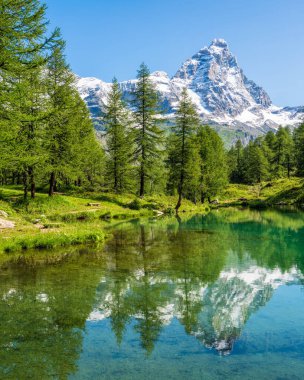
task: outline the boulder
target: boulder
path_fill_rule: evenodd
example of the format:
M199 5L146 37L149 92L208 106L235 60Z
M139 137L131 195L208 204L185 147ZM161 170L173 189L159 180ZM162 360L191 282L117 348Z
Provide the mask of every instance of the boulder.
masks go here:
M212 201L211 200L210 204L217 205L220 203L218 199L216 199Z
M15 227L15 223L11 221L10 221L0 218L0 229L4 229L13 228Z

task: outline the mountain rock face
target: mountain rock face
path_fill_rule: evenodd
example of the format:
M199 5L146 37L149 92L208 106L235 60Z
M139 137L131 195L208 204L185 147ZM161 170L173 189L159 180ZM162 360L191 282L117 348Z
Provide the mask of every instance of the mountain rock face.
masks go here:
M158 71L151 74L151 78L161 98L163 107L169 119L173 117L183 88L186 87L192 100L195 104L203 122L215 126L220 130L224 128L237 132L243 132L245 137L256 136L271 130L275 130L281 125L297 126L301 122L304 116L304 107L287 107L283 108L274 106L265 90L254 82L246 77L239 66L235 57L230 51L226 42L222 39L214 39L209 47L204 47L184 63L171 79L166 72ZM107 98L111 85L95 78L77 78L77 87L81 96L86 102L89 108L97 129L102 128L100 121L100 115ZM120 83L124 99L128 101L132 98L132 93L136 84L136 80L128 80Z

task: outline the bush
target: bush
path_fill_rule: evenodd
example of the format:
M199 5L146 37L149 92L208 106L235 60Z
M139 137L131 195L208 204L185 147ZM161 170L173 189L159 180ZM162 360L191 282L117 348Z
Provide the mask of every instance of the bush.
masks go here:
M132 210L140 210L142 207L141 201L137 198L135 199L130 203L128 204L128 208Z
M103 220L108 220L112 218L111 212L107 212L104 214L100 215L100 219Z

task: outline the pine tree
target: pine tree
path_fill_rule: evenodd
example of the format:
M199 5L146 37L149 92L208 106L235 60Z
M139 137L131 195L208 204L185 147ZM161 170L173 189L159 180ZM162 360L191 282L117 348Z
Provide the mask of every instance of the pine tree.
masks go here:
M244 175L243 156L243 152L244 148L240 139L238 139L234 146L230 149L227 156L228 160L228 164L230 179L233 183L242 183L244 180Z
M46 62L48 49L59 39L58 30L52 33L50 37L46 37L47 23L45 16L46 7L37 0L0 0L0 22L1 28L0 53L0 148L2 155L1 166L23 175L24 187L24 197L27 198L28 182L31 181L31 196L35 195L35 171L38 165L42 163L38 156L42 158L37 149L41 142L40 139L41 119L44 108L45 98L42 94L42 70Z
M296 174L301 177L304 177L304 124L301 124L299 127L294 130L293 141L294 139L295 155L294 153L295 158Z
M188 185L188 181L195 182L195 172L197 175L197 168L191 165L193 156L194 155L193 150L196 149L195 138L195 132L199 124L199 117L192 102L189 97L186 89L183 89L176 114L175 123L172 129L173 135L171 142L171 146L169 154L169 159L171 175L176 181L178 193L178 200L175 209L177 213L182 203L182 199L185 194L185 184Z
M93 124L87 107L77 91L74 88L71 93L72 101L71 113L69 117L69 129L71 136L70 144L71 148L71 153L69 165L66 167L66 171L64 176L67 182L73 181L77 183L78 186L87 186L87 184L92 188L97 184L104 185L104 179L105 154L100 141L97 140Z
M14 73L30 69L34 67L41 66L49 48L58 40L59 32L57 28L48 38L46 35L48 22L45 17L46 11L46 5L37 0L0 0L0 23L1 27L0 50L0 68L1 72ZM37 59L33 61L33 55Z
M286 170L289 178L292 167L292 159L293 143L291 134L289 128L284 128L280 127L276 133L273 145L273 159L275 172L277 177L282 177L286 176Z
M47 77L48 95L50 102L49 116L48 123L46 130L45 149L47 153L47 161L46 172L49 176L49 195L52 197L59 179L68 183L71 181L77 181L81 174L80 168L82 164L80 159L84 146L85 140L92 131L92 126L87 109L76 90L74 86L74 77L65 61L64 52L65 43L61 42L53 48L47 67Z
M228 169L226 164L227 158L223 143L217 132L208 126L202 126L198 129L197 138L201 163L200 178L200 182L201 202L204 202L206 198L210 201L211 197L217 195L226 185L228 181Z
M245 147L244 152L245 177L245 182L250 184L259 183L265 180L269 179L270 174L269 173L269 163L266 157L259 140L257 140L254 142L250 141L248 145Z
M18 171L21 175L23 179L24 191L24 199L27 199L28 190L30 187L31 198L35 198L37 171L42 168L45 161L45 156L42 145L44 128L47 111L45 96L45 88L42 70L38 68L35 70L31 70L25 73L16 88L20 102L18 107L12 109L17 119L18 133L13 146L15 166Z
M106 130L106 149L108 154L107 161L107 174L110 186L115 192L122 192L125 190L130 188L130 178L131 164L133 152L130 131L130 125L132 121L130 116L130 112L126 109L124 102L122 100L122 94L119 88L119 84L115 78L112 84L112 88L108 96L107 103L105 107L104 115L103 119Z
M135 122L134 135L135 153L135 157L137 161L140 187L139 190L139 194L142 198L146 192L146 180L156 171L158 166L162 164L162 155L163 133L160 127L162 120L160 116L161 112L158 95L149 77L150 73L148 68L144 63L139 67L137 78L138 79L134 93L134 97L132 104L134 110Z

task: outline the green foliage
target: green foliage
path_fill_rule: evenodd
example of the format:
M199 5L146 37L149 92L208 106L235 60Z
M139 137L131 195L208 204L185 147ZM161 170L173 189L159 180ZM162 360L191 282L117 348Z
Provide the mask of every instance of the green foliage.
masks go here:
M45 8L38 0L0 0L0 21L1 29L0 52L0 146L1 153L0 170L0 184L23 187L23 200L19 193L13 205L27 214L26 220L31 221L39 209L43 213L53 207L53 220L38 219L46 223L58 220L72 224L80 220L92 221L107 213L108 209L96 213L77 208L73 217L66 198L60 207L60 197L49 203L39 195L37 202L30 201L28 192L34 200L36 196L36 189L52 196L56 193L90 194L96 199L105 200L114 219L121 212L120 208L137 211L159 210L164 211L173 209L173 196L178 195L177 211L184 199L183 210L191 210L194 204L220 196L227 185L229 173L230 182L252 184L256 198L260 197L264 182L296 175L304 177L304 124L294 130L280 127L276 133L270 132L243 146L240 140L227 152L221 139L214 128L200 125L200 119L185 88L182 92L172 128L167 128L166 141L164 136L162 112L158 94L151 80L148 67L144 64L140 66L132 99L127 105L122 99L122 91L114 78L102 119L106 137L100 141L96 137L88 109L75 88L75 79L65 59L65 44L58 29L48 35ZM138 193L140 197L154 196L153 201L133 200ZM66 220L61 215L67 210ZM237 137L244 137L239 131Z
M131 127L132 119L130 113L122 100L122 94L119 88L118 82L115 78L112 84L112 88L109 94L105 108L103 119L106 130L106 149L107 153L106 170L108 187L116 192L122 192L131 189L131 181L133 153L133 145L131 135Z
M137 198L135 199L130 203L128 204L128 208L129 208L133 210L140 210L142 207L142 205L141 201Z
M2 154L0 168L0 179L2 183L22 183L24 191L24 198L27 202L28 190L34 199L37 185L45 187L49 182L49 194L52 195L55 189L67 187L73 182L92 185L101 181L103 173L103 153L95 137L93 126L87 108L81 99L74 85L75 78L65 61L64 52L64 42L57 28L51 35L47 36L47 21L45 17L45 7L36 0L19 0L13 1L1 0L0 7L1 40L0 45L0 149Z
M160 117L161 110L158 95L149 77L150 73L148 68L144 63L139 67L137 78L138 79L134 93L134 98L132 102L132 107L134 111L135 127L133 131L135 150L135 156L139 182L139 195L142 196L147 192L146 185L147 178L152 178L156 180L163 167L162 152L163 133L160 127L162 120Z
M296 129L295 130L293 135L295 150L294 155L296 166L296 172L298 176L304 177L304 124L302 124Z
M259 137L254 141L250 141L247 146L243 146L239 140L228 152L228 158L230 169L230 181L234 183L258 183L262 181L289 177L296 174L300 176L304 175L301 171L301 165L304 150L303 149L304 139L301 134L302 126L294 129L293 134L288 127L280 127L276 133L269 131L265 136Z
M209 199L215 196L221 192L221 190L225 188L228 182L228 170L226 162L227 159L222 140L214 130L208 126L202 126L198 129L197 138L199 148L200 166L200 193L201 201L204 202L205 198Z
M186 187L195 194L199 183L199 157L195 140L195 133L199 123L199 117L192 102L189 97L186 89L183 90L176 114L176 118L174 126L172 128L173 135L169 138L168 159L170 174L171 193L176 188L178 192L178 201L176 207L176 211L180 208L182 200L186 192Z

